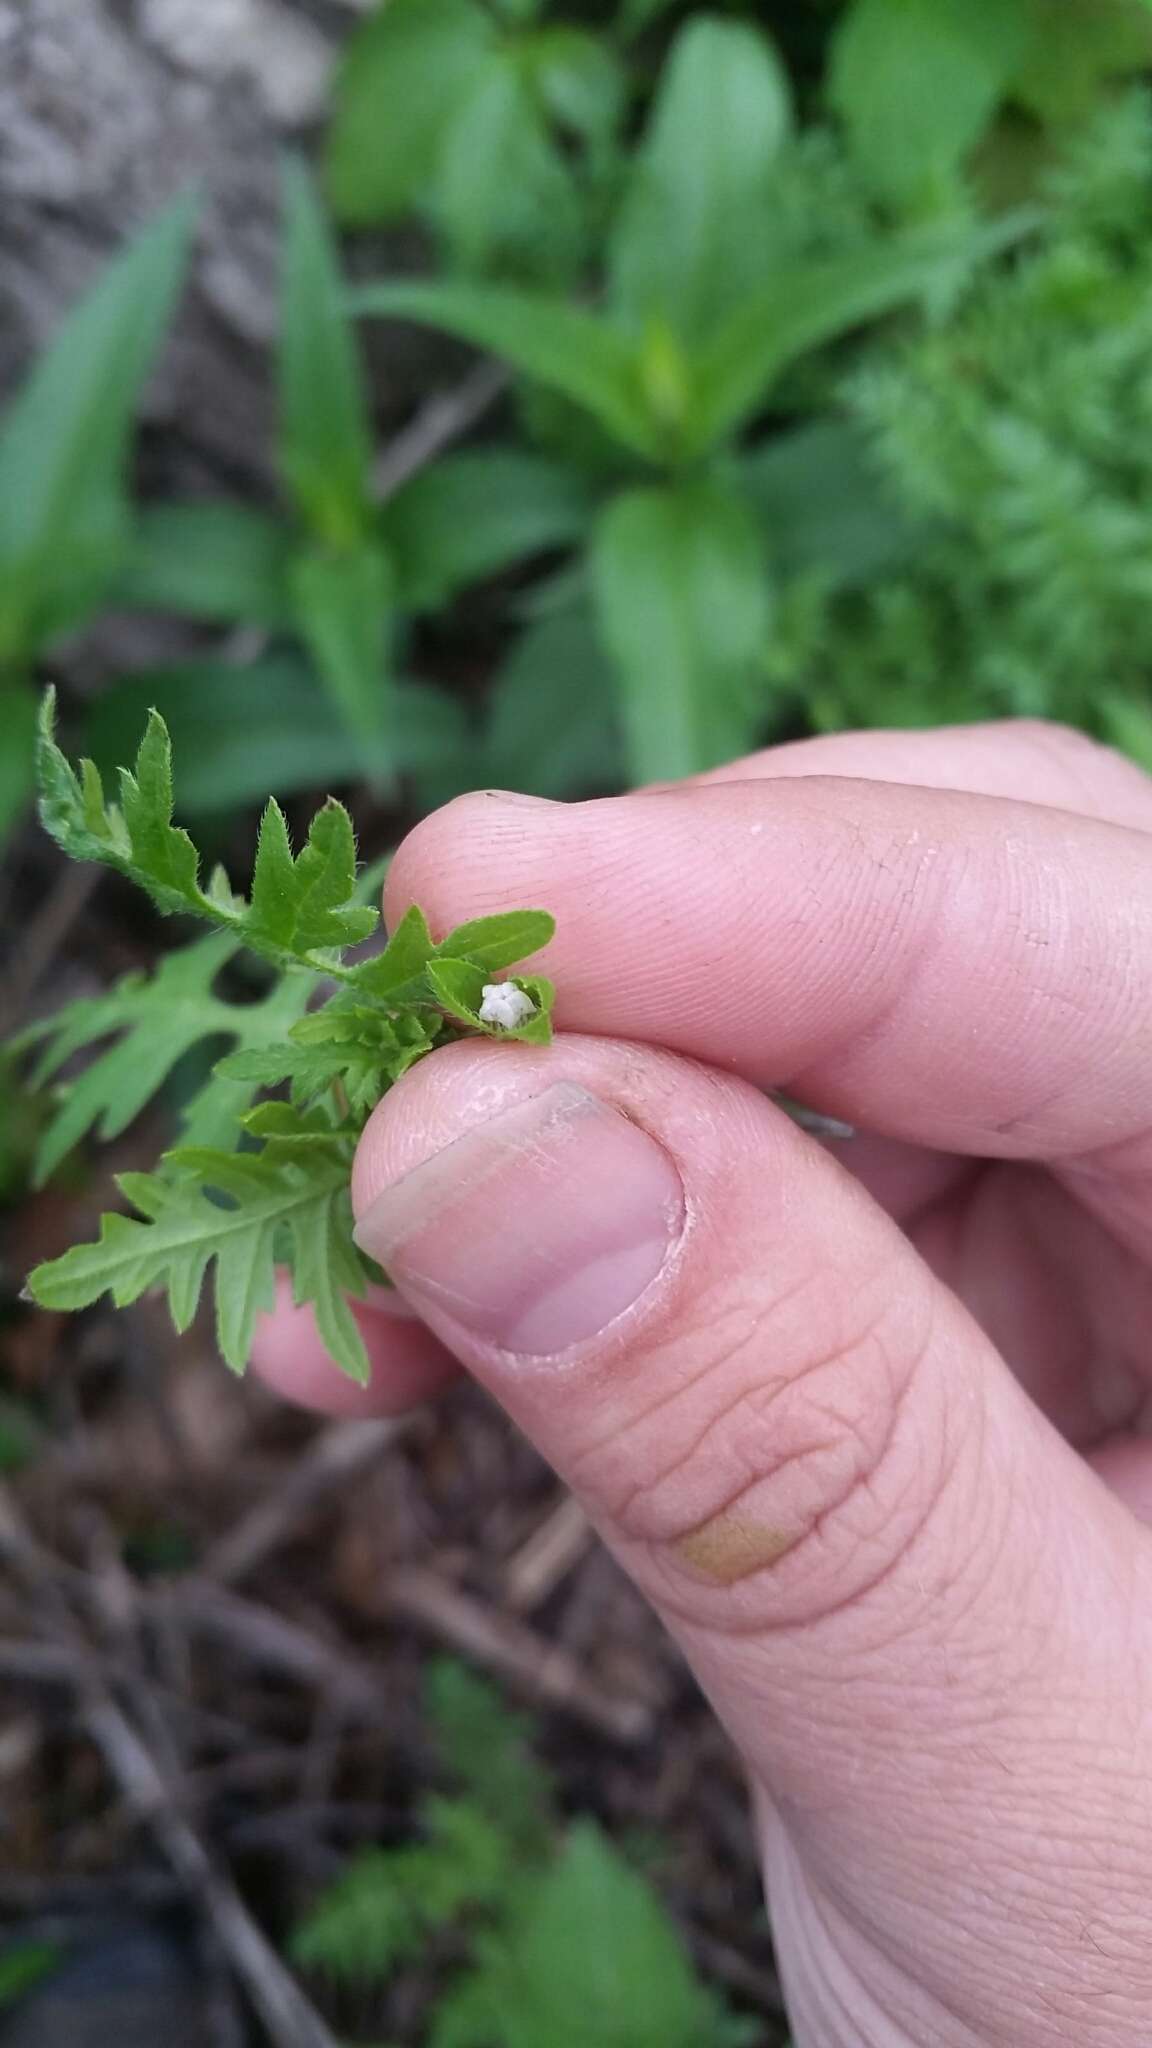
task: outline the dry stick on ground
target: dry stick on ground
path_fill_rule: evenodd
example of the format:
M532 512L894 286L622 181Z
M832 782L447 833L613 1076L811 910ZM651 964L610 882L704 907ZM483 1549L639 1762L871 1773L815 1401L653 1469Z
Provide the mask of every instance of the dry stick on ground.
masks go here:
M48 895L28 927L0 988L0 1036L6 1036L15 1028L26 1005L73 925L80 918L101 877L98 867L68 864L58 875Z
M559 1708L615 1741L630 1745L644 1741L652 1730L650 1709L640 1703L612 1698L596 1687L564 1647L541 1638L512 1617L490 1609L445 1582L434 1572L418 1567L401 1567L390 1576L384 1591L391 1610L466 1655L540 1702Z
M331 1425L319 1433L302 1459L283 1482L265 1496L204 1555L199 1576L228 1586L246 1577L296 1534L300 1520L323 1502L327 1495L341 1489L367 1470L417 1425L415 1415L395 1420L365 1420Z
M85 1720L128 1804L151 1828L167 1858L209 1917L216 1934L277 2048L339 2048L335 2038L309 2002L248 1911L230 1879L217 1868L183 1814L143 1740L110 1694L90 1694L85 1705Z
M167 1861L200 1905L276 2048L338 2048L337 2042L255 1922L228 1875L217 1867L184 1813L179 1796L161 1770L152 1751L106 1681L98 1657L73 1615L61 1585L78 1575L63 1566L27 1532L11 1492L0 1485L0 1549L26 1585L35 1610L53 1616L60 1630L60 1647L70 1656L72 1683L80 1699L85 1723L126 1803L149 1826Z
M643 1742L652 1728L647 1707L603 1695L564 1649L537 1636L523 1624L455 1590L430 1571L404 1567L392 1575L385 1593L393 1611L512 1683L538 1702L562 1709L618 1743ZM198 1579L230 1586L251 1573L295 1534L301 1516L318 1507L327 1494L369 1467L415 1425L415 1416L396 1421L352 1422L332 1425L318 1436L305 1458L283 1485L258 1504L206 1554ZM187 1597L187 1581L173 1588L170 1598ZM204 1615L212 1613L208 1595L199 1593ZM345 1658L344 1671L351 1678L356 1667ZM329 1652L315 1645L322 1666ZM217 1621L226 1626L225 1611L217 1608ZM304 1630L297 1637L310 1643Z
M185 1627L218 1637L251 1661L264 1662L290 1674L295 1680L314 1686L339 1709L378 1724L381 1713L382 1692L380 1676L369 1665L263 1605L239 1597L199 1575L189 1575L147 1596L147 1609L154 1618L178 1617Z
M587 1552L594 1539L592 1528L582 1507L571 1495L564 1494L557 1505L547 1514L505 1566L503 1577L505 1596L509 1607L516 1613L527 1613L543 1604Z
M510 385L510 374L499 364L487 361L479 363L455 388L431 398L410 423L395 436L383 450L374 472L373 483L377 501L384 501L478 423Z

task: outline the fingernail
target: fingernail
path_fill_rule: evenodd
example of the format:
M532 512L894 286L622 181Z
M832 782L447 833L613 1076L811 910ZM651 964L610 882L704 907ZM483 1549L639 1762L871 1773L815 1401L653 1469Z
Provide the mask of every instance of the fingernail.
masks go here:
M670 1158L646 1132L578 1086L562 1082L476 1126L383 1191L359 1221L355 1239L418 1308L486 1343L513 1352L546 1356L590 1340L633 1304L660 1272L683 1221L683 1186Z

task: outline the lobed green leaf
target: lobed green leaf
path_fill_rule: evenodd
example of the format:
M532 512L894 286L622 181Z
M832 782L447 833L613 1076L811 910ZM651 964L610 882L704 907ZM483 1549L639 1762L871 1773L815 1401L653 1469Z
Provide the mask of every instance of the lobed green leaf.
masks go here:
M188 834L174 825L171 747L164 721L152 713L132 771L120 771L121 806L107 803L100 775L89 760L76 772L55 743L51 693L42 707L38 760L43 822L68 853L103 862L141 884L163 911L190 911L218 927L214 935L168 958L149 981L134 977L25 1034L12 1050L40 1047L37 1083L47 1085L81 1052L115 1039L69 1087L44 1139L39 1168L46 1174L90 1129L114 1136L136 1116L187 1052L223 1035L235 1045L185 1110L185 1143L166 1156L160 1173L123 1175L119 1185L138 1213L104 1217L99 1240L35 1269L28 1284L33 1298L49 1308L79 1309L107 1293L120 1306L155 1288L166 1288L177 1329L186 1328L212 1273L219 1348L237 1371L245 1364L257 1319L272 1304L277 1261L291 1268L298 1303L310 1303L326 1347L343 1370L363 1380L369 1363L350 1301L363 1293L369 1270L353 1244L348 1179L357 1137L376 1100L416 1061L452 1034L450 1019L470 1030L547 1043L554 990L542 976L518 982L537 1007L522 1028L506 1034L481 1023L478 1013L485 980L549 943L555 924L543 911L513 911L471 921L436 943L420 910L409 910L381 954L351 966L340 955L373 932L378 914L359 897L353 827L342 805L329 801L313 818L303 848L294 853L284 813L271 799L261 821L249 902L236 895L220 869L202 887L197 852ZM216 994L215 978L243 944L285 970L262 1001L238 1007ZM300 1014L318 977L343 984L317 1012ZM254 1092L288 1083L289 1099L251 1104Z
M164 958L150 979L131 974L103 995L78 1000L55 1014L36 1034L41 1049L30 1080L34 1090L46 1087L78 1054L112 1037L116 1040L67 1086L63 1100L40 1137L35 1160L36 1183L41 1185L89 1132L110 1140L128 1128L166 1081L180 1059L198 1045L225 1038L247 1049L246 1057L256 1060L270 1043L280 1040L303 1010L309 986L304 976L284 977L258 1002L232 1003L215 992L217 976L238 951L239 942L227 933L209 936ZM227 1085L247 1077L234 1072L222 1081L224 1061L181 1111L186 1142L224 1146L235 1136L236 1117L251 1098L252 1089Z
M176 1329L187 1329L195 1313L209 1268L213 1269L217 1338L224 1360L238 1372L247 1364L258 1317L273 1306L276 1256L283 1237L290 1239L298 1299L311 1301L326 1345L341 1368L363 1384L368 1376L367 1354L346 1297L364 1293L366 1278L353 1248L348 1207L349 1141L336 1135L310 1149L306 1166L293 1156L278 1159L274 1144L258 1154L228 1154L205 1148L184 1148L169 1155L170 1175L122 1174L119 1185L140 1216L105 1215L97 1243L76 1247L33 1271L27 1283L32 1298L46 1309L77 1310L107 1294L120 1307L159 1287L166 1289Z
M198 854L186 831L174 825L171 745L164 721L152 712L134 771L120 770L121 807L107 804L98 770L86 760L78 777L54 740L54 694L47 692L42 710L37 755L41 821L63 850L76 859L99 861L139 884L163 913L191 913L233 934L253 950L283 966L306 966L316 973L341 971L333 953L367 938L378 921L376 912L355 903L355 842L347 812L332 800L313 819L304 849L294 857L282 812L272 801L262 822L251 904L236 896L219 876L206 891L200 884Z

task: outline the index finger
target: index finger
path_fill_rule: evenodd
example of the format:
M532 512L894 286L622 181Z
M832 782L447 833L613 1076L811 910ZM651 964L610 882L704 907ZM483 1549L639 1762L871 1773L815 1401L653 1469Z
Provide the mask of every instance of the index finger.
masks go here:
M656 1043L796 1094L815 1107L894 1137L976 1155L1068 1159L1138 1143L1152 1124L1152 834L1031 801L853 777L765 777L699 784L565 806L489 793L463 798L418 826L395 860L385 902L390 917L419 900L437 926L526 903L553 910L559 933L543 962L561 987L557 1015L562 1027Z

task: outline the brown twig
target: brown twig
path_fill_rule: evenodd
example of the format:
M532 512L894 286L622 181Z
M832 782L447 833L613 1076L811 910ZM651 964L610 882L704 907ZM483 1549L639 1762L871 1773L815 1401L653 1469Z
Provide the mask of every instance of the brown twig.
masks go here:
M66 1648L56 1643L22 1640L0 1639L0 1675L8 1679L69 1686L74 1686L78 1677L77 1659Z
M506 1565L504 1573L504 1591L509 1608L516 1613L527 1613L542 1605L586 1553L593 1539L593 1533L584 1510L572 1496L564 1495L557 1506L542 1520Z
M65 938L86 907L100 879L98 868L69 863L58 876L46 899L30 923L0 988L0 1035L5 1035L13 1028Z
M153 1757L129 1719L108 1693L90 1695L85 1708L86 1723L128 1805L151 1829L170 1864L205 1911L228 1958L247 1991L276 2048L339 2048L335 2039L253 1919L231 1881L215 1864L180 1810Z
M373 480L376 499L382 503L475 425L507 389L511 380L504 366L487 361L479 363L454 389L435 395L417 414L415 418L386 445L376 465Z
M148 1596L148 1608L156 1618L179 1616L186 1625L221 1638L249 1660L267 1663L314 1687L344 1711L377 1720L381 1714L382 1683L366 1665L292 1621L255 1602L237 1596L202 1577L191 1576Z
M250 1914L229 1876L217 1867L186 1816L181 1799L139 1729L117 1699L97 1655L71 1611L61 1586L71 1570L38 1543L25 1526L11 1490L0 1487L0 1545L39 1605L56 1619L60 1640L53 1646L56 1679L66 1675L76 1690L87 1727L128 1807L149 1826L166 1860L200 1906L276 2048L338 2048L338 2044ZM138 1668L132 1672L133 1694L138 1707L146 1681Z
M297 1523L330 1493L345 1486L367 1470L413 1428L415 1417L335 1423L319 1434L300 1463L276 1490L263 1498L208 1551L201 1564L201 1576L228 1586L248 1576L296 1533Z
M646 1740L652 1725L650 1710L641 1703L613 1698L600 1690L562 1646L544 1640L513 1617L491 1610L422 1567L401 1567L387 1581L385 1596L393 1612L463 1653L539 1702L567 1713L615 1741L632 1746Z

